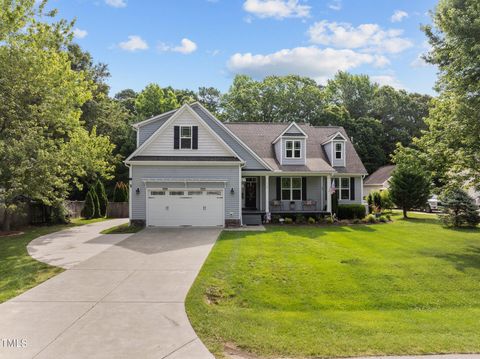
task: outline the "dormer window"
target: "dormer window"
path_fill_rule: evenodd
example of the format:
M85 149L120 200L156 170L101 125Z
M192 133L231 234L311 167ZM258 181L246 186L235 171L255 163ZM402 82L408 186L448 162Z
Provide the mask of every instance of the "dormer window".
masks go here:
M336 142L335 145L335 159L338 160L342 160L343 158L343 143L341 142Z
M180 148L183 149L192 149L192 127L190 126L180 126Z
M299 140L286 140L285 143L285 158L301 158L301 141Z

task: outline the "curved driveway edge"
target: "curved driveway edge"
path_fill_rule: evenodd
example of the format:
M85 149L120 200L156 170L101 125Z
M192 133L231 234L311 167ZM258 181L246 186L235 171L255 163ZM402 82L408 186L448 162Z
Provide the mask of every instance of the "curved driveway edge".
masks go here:
M99 253L130 236L132 234L110 235L100 235L101 231L126 223L128 223L128 219L113 219L89 224L75 227L36 238L28 244L27 249L30 256L37 260L48 264L66 269L70 268Z
M73 265L83 254L68 256L64 252L83 252L82 245L75 242L70 229L50 242L47 238L32 244L36 256L47 259L52 263L62 260L67 270L17 297L0 305L0 338L25 339L26 346L10 347L0 346L0 358L123 358L214 359L198 337L191 326L185 311L184 303L187 293L216 240L221 230L216 228L153 229L149 228L121 240L105 239L103 234L86 240L82 237L77 240L88 246L96 243L109 246L105 250L82 261L78 265ZM38 249L44 246L52 248L51 255L45 251L40 257ZM93 228L86 228L87 232L82 231L74 232L80 236L93 234ZM64 246L51 242L60 242L64 237L69 244ZM105 221L94 224L102 227Z

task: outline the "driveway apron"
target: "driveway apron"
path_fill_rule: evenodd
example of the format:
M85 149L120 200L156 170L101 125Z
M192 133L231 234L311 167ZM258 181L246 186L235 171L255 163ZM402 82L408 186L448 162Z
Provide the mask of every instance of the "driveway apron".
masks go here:
M198 338L191 326L185 311L184 303L187 293L221 231L217 228L192 228L172 229L148 228L136 234L115 239L110 235L97 235L86 241L78 231L77 242L70 233L65 237L58 233L50 238L45 238L29 245L29 252L51 263L60 263L66 271L15 298L0 305L0 340L0 358L63 358L172 358L210 359L214 358ZM91 256L93 248L84 248L95 243L104 247L100 253ZM40 243L47 244L53 249L51 254L45 249L39 250ZM69 240L68 249L61 244L63 237ZM5 345L5 339L10 339L9 345ZM12 338L16 344L12 348ZM94 229L88 228L90 234Z

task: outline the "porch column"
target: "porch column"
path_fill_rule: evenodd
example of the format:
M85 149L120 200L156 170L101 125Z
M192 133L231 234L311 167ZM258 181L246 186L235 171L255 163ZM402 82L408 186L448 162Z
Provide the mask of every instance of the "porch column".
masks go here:
M270 217L269 200L269 177L267 174L265 177L265 203L266 221L268 222L270 221Z
M332 179L330 175L327 175L327 192L326 190L327 198L327 212L331 213L332 211L332 200L331 187L331 183Z

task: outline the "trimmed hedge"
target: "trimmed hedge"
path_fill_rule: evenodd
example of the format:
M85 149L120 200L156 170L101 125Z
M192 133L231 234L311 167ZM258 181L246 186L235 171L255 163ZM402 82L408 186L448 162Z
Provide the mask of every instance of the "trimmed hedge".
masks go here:
M340 220L347 219L363 219L366 215L366 209L364 205L358 204L339 204L338 207L338 217Z

